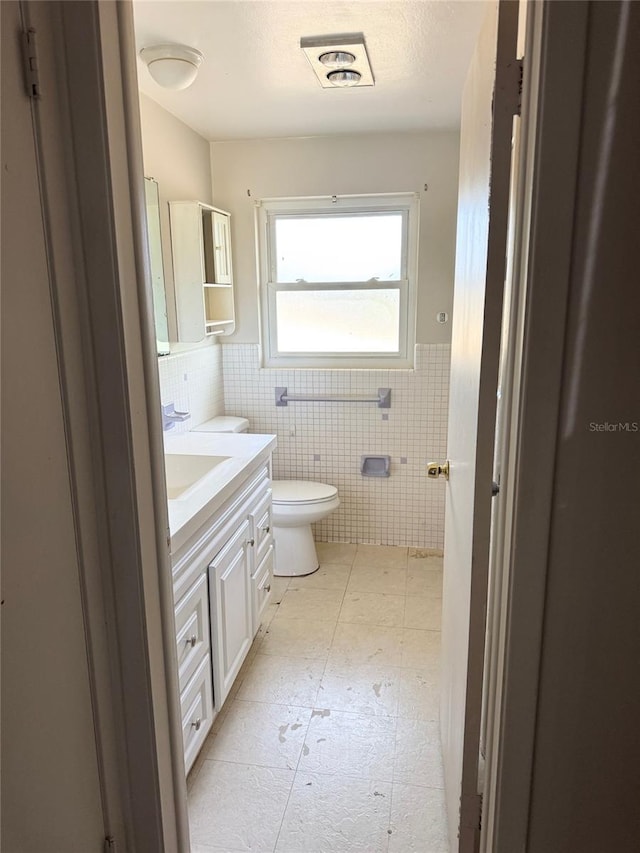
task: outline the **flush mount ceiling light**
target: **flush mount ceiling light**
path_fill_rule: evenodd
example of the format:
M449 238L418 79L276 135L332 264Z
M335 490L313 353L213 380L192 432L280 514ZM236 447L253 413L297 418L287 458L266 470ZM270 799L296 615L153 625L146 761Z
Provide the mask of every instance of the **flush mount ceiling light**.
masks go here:
M351 34L301 38L300 44L322 88L336 88L370 86L375 84L366 49L363 34Z
M202 53L194 48L182 45L170 44L163 44L143 48L140 52L140 56L147 66L152 78L161 86L168 89L179 90L185 89L193 83L197 75L199 67L204 58Z

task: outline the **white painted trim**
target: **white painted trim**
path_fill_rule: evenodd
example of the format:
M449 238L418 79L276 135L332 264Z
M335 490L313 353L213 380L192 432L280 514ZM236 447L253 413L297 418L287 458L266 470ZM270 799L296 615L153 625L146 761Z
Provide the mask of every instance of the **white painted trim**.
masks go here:
M144 178L134 23L131 4L119 3L118 8L118 23L121 70L123 81L123 107L127 153L130 164L129 188L131 196L133 249L136 257L138 296L140 303L140 324L143 377L147 415L153 498L152 508L157 552L156 575L158 599L154 595L163 647L151 653L156 656L155 666L164 668L164 696L153 699L157 714L158 702L166 702L168 718L161 722L156 719L156 736L164 741L162 747L169 750L164 759L171 778L165 778L162 804L165 848L167 853L177 841L177 850L186 852L190 849L189 826L176 643L174 594L169 547L169 525L166 488L160 390L154 316L152 279L149 259ZM212 211L226 213L212 207Z
M508 489L502 497L507 502L504 550L504 572L499 657L504 679L499 679L494 718L491 723L495 735L488 744L487 808L483 830L483 850L492 853L515 853L526 850L533 762L537 696L546 586L545 568L549 538L560 393L578 159L588 3L546 3L529 3L528 44L525 56L526 101L523 109L533 117L524 140L526 168L524 207L520 235L522 241L521 302L516 331L517 340L512 395L514 428L510 440ZM542 430L540 411L546 413Z
M168 554L159 399L150 278L145 259L144 199L131 5L89 1L81 3L24 4L39 17L41 40L55 42L57 52L45 106L53 111L42 137L44 154L53 165L63 139L64 181L52 166L48 179L58 182L58 195L66 191L74 243L73 269L69 274L60 209L50 210L49 230L58 240L55 272L60 286L56 322L64 358L66 424L73 471L76 516L98 750L100 754L106 829L121 850L188 851L188 833L180 824L180 807L187 799L183 773L180 791L175 757L170 751L167 706L176 695L175 644L166 640L174 624L171 605L169 626L160 606L170 595L171 577ZM66 104L55 99L60 92L69 93ZM54 122L67 123L62 135Z

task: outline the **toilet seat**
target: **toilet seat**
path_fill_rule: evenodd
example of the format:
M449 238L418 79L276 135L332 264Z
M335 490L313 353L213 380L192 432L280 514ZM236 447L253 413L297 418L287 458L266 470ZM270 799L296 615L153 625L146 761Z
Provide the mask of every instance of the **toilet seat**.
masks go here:
M303 506L320 504L334 500L338 493L337 487L327 484L315 482L292 480L273 480L272 485L272 501L274 505L284 506L288 505L295 506Z

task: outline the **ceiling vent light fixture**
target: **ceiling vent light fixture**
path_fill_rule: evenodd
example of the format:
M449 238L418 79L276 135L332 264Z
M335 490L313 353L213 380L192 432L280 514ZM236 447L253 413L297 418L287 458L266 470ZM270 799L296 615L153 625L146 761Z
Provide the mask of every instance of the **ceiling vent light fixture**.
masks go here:
M360 33L301 38L300 45L308 60L322 88L337 88L371 86L375 84L365 45L364 36Z
M345 70L335 70L327 74L327 78L333 86L344 87L354 86L358 85L362 75L357 71L350 69Z
M318 58L321 63L327 67L332 68L343 68L351 65L356 61L356 56L352 53L345 51L330 51L321 54Z
M204 58L203 54L194 48L182 45L172 44L163 44L143 48L140 52L140 58L145 62L152 78L161 86L168 89L179 90L185 89L193 83L196 78L199 68Z

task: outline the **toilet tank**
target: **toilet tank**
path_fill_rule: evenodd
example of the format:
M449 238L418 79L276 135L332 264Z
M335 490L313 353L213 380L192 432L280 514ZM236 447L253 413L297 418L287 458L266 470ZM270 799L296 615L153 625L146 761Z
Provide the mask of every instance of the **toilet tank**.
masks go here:
M203 423L193 428L192 431L197 432L239 433L248 431L249 426L249 422L246 418L226 416L218 416Z

